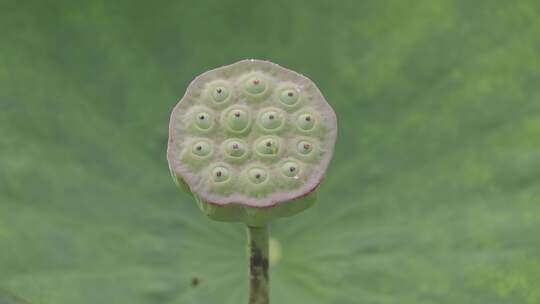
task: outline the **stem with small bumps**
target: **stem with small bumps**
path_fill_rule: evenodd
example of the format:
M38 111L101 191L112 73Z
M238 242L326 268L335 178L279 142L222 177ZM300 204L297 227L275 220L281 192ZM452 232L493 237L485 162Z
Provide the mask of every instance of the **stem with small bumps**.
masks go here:
M269 234L269 230L267 226L259 227L253 227L247 226L248 242L249 268L249 300L248 304L269 304Z

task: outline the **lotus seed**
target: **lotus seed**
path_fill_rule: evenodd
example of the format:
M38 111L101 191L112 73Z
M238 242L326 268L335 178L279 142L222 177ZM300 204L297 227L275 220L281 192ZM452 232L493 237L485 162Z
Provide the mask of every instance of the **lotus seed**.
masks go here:
M281 169L282 174L288 177L294 177L298 175L298 168L299 166L297 162L295 161L286 161L286 162L282 164Z
M297 149L299 153L305 155L309 154L312 150L312 144L306 141L300 141L297 146Z
M279 138L277 137L264 137L260 139L256 145L256 150L259 155L267 157L272 157L276 156L279 152Z
M218 87L213 91L212 92L212 96L213 100L217 103L221 103L225 101L229 96L229 94L228 90L224 87Z
M283 116L279 111L272 108L273 109L263 110L259 116L258 122L262 129L268 131L275 131L277 130L283 125L284 121Z
M297 126L300 130L305 131L309 131L313 129L315 125L315 121L309 113L305 113L300 115L299 115L296 121Z
M226 154L231 157L235 158L239 158L245 155L246 153L246 144L242 141L239 139L230 139L225 143L225 147L224 149Z
M282 103L288 106L292 106L294 105L298 102L299 96L298 92L297 92L293 89L286 89L282 90L279 96Z
M212 148L210 144L204 141L196 142L192 150L192 153L200 157L204 157L209 155L212 151Z
M235 133L240 133L246 131L249 126L250 122L250 118L248 112L244 110L240 109L232 109L226 117L227 122L227 126L229 130Z
M205 112L203 112L198 114L198 120L196 120L196 125L199 129L203 130L207 130L211 128L213 124L213 120L210 114Z
M249 94L256 95L262 94L266 89L266 83L261 79L257 76L249 77L245 84L245 89Z
M259 184L263 182L267 179L267 174L265 170L261 168L256 167L248 170L248 174L249 178L250 181L255 184Z
M212 170L213 180L216 182L222 182L226 181L230 178L230 174L228 169L222 166L217 166Z

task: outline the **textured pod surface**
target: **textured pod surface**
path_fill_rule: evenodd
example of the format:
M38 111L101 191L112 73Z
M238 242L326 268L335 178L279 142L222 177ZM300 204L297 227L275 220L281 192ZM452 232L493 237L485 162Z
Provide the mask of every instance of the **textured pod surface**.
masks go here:
M184 96L175 107L171 116L169 132L168 161L173 176L187 185L191 192L203 202L218 205L238 204L250 207L267 207L304 197L317 188L332 157L337 133L337 125L335 113L312 81L304 76L267 61L255 60L244 60L234 64L209 71L197 77L189 86Z

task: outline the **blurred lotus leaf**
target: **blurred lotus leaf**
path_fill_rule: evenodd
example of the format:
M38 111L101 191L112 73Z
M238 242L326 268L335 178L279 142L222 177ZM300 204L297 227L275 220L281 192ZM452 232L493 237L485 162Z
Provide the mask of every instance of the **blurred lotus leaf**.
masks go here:
M171 182L165 154L169 113L195 74L244 58L267 59L305 74L317 84L338 115L340 132L333 163L319 191L318 204L293 218L277 220L272 226L272 303L389 303L414 304L497 303L540 304L540 36L540 1L308 1L128 1L25 1L5 0L0 3L0 284L2 304L8 293L35 304L156 303L246 303L245 235L243 225L218 223L207 219L188 195L180 193Z

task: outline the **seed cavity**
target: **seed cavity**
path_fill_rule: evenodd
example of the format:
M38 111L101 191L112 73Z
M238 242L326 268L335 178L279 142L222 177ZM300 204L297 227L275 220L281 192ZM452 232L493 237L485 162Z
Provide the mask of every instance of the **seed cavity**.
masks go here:
M263 183L263 182L267 180L268 176L268 173L263 168L255 167L254 168L250 168L247 173L248 177L248 178L252 183L257 184Z
M280 146L280 140L278 137L270 136L266 137L264 137L259 139L255 146L257 146L255 148L258 154L265 157L274 157L278 155L279 154Z
M247 79L244 85L246 92L252 95L257 95L261 94L266 91L267 86L266 82L261 76L257 75L253 75Z
M299 91L295 88L286 88L281 91L279 95L280 102L287 106L292 106L296 105L299 99Z
M284 116L280 110L272 108L270 108L261 111L258 118L258 123L260 127L264 130L269 131L276 131L282 127L284 123Z
M314 129L316 121L311 113L303 113L297 116L296 123L297 127L302 131L310 131Z
M230 177L230 173L229 169L223 166L217 166L213 168L212 173L212 177L215 182L223 182L227 181Z
M300 154L305 155L307 155L311 153L313 149L313 144L307 141L303 140L301 141L299 141L297 145L297 150Z
M247 151L247 146L245 142L239 139L234 138L227 140L224 144L224 150L226 155L233 158L240 158L246 155Z
M225 117L226 123L227 128L231 131L235 133L240 133L246 131L250 124L250 116L248 111L243 109L233 109L228 112Z
M219 87L215 87L211 92L211 94L213 101L219 104L225 102L228 98L230 95L229 89L223 86L217 86Z
M209 156L212 152L212 148L211 144L205 141L199 141L193 144L192 153L197 156L201 157L205 157Z
M195 124L198 128L202 130L206 130L210 129L213 125L213 116L210 114L206 112L201 112L197 114L198 119L195 122Z
M299 173L299 166L298 162L291 160L284 162L281 166L281 172L284 176L289 177L297 177Z

